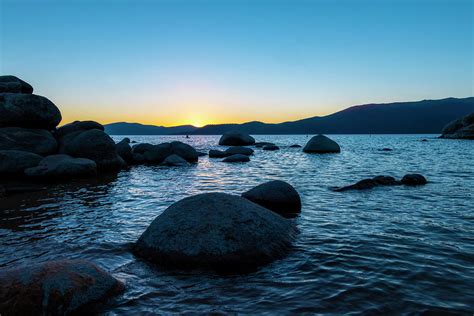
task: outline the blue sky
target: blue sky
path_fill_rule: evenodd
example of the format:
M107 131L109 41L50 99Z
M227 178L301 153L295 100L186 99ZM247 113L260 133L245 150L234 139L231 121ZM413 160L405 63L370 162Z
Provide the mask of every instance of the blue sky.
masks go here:
M45 1L1 0L0 69L3 74L15 74L35 86L35 93L47 96L61 108L65 122L77 119L93 119L103 123L125 121L164 125L240 122L255 120L277 122L331 113L355 104L472 96L474 82L473 37L474 1L467 0L433 1L376 0L250 1L193 1L95 0Z

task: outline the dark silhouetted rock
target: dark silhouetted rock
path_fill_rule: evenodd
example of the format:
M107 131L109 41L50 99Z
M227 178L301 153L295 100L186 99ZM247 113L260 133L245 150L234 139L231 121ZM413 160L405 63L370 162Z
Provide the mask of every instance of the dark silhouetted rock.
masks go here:
M293 145L288 146L291 148L301 148L302 146L297 144L293 144Z
M251 145L255 144L255 139L249 135L243 132L231 131L232 132L227 132L222 135L219 141L219 145L234 146L244 146Z
M377 176L372 179L373 180L379 185L397 185L401 184L400 181L398 181L394 178L390 176L385 176L381 175L383 176Z
M267 145L263 147L263 150L268 151L275 151L281 149L278 146L274 145Z
M250 160L250 158L246 155L239 154L235 154L230 156L229 156L224 159L223 162L230 163L245 162L249 162Z
M312 137L310 140L303 149L304 152L309 153L338 153L340 152L340 148L338 144L334 141L323 135L319 135Z
M116 144L116 149L117 153L123 160L129 164L133 163L134 161L132 150L132 148L130 145L130 139L126 138L123 139L123 140Z
M14 269L3 269L0 273L0 314L5 315L67 315L82 310L82 314L86 314L91 311L85 308L91 308L94 303L99 303L123 290L124 286L120 282L104 271L93 264L83 260L63 260L47 262L42 264L30 265Z
M228 156L228 154L226 152L218 150L210 150L209 153L209 157L212 158L224 158Z
M170 166L185 166L189 164L187 161L180 156L175 154L173 154L169 156L165 158L165 159L161 164L161 165Z
M402 184L412 186L421 185L425 185L427 182L426 178L423 175L419 174L407 174L402 178L401 182Z
M64 125L59 128L55 131L55 136L59 138L61 138L69 134L80 131L85 131L93 129L97 129L103 131L104 131L104 127L101 124L94 121L74 121L74 122Z
M52 155L45 158L36 166L25 170L25 175L33 177L44 177L54 179L62 179L85 178L97 175L97 166L95 162L89 159L83 158L74 158L64 154L62 155Z
M297 191L289 184L283 181L278 180L270 181L257 186L241 195L243 197L272 211L284 217L289 218L297 216L301 211L301 200Z
M6 75L4 76L0 76L0 93L17 93L32 94L33 92L33 88L31 85L24 81L14 76L10 75Z
M275 145L274 143L268 142L257 142L253 145L255 145L255 147L259 148L263 147L267 145Z
M171 148L172 154L173 154L177 155L189 162L193 163L198 161L198 155L196 150L191 146L187 144L178 141L175 141L171 142Z
M458 139L469 139L474 140L474 112L465 116L450 123L443 129L442 133L441 138Z
M6 190L4 186L2 185L0 185L0 198L5 196L6 194Z
M0 128L0 150L14 150L30 152L40 155L48 155L56 152L58 146L57 142L51 133L45 130L37 129L31 129L15 127L6 127L4 128Z
M198 155L195 149L191 146L187 144L178 141L174 141L170 143L163 143L158 145L144 144L140 144L133 147L133 152L135 161L139 160L143 160L143 163L158 164L162 163L167 157L174 154L179 156L189 162L193 163L198 161Z
M374 179L364 179L352 185L342 187L334 189L334 191L339 192L341 192L351 190L364 190L371 189L379 185Z
M156 263L173 267L191 268L198 267L229 271L238 270L243 270L271 262L286 255L294 236L295 228L292 222L264 208L241 197L222 193L205 193L186 198L172 205L156 218L141 236L135 245L134 250L136 254Z
M0 150L0 175L19 174L23 174L25 169L37 166L43 158L42 156L36 154L23 151L9 150Z
M62 118L59 109L49 100L41 96L30 94L22 94L4 93L0 95L0 127L15 127L34 128L52 130L59 124Z
M226 156L230 156L236 154L246 155L249 156L253 154L254 152L254 150L250 148L239 146L229 147L225 152Z
M96 163L99 170L118 170L125 167L126 164L122 158L117 154L115 142L104 132L98 129L89 129L91 130L71 132L60 139L59 153L69 155L76 158L86 158L92 160Z
M392 149L390 148L382 148L381 151L392 151Z
M199 152L198 150L197 155L198 153L198 157L206 156L208 155L204 152Z

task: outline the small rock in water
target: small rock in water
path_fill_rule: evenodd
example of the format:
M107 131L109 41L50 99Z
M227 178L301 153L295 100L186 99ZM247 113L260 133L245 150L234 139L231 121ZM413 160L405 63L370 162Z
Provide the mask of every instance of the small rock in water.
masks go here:
M210 150L209 153L209 157L212 158L224 158L228 156L226 152L218 150Z
M93 264L82 260L58 260L34 265L30 265L14 269L0 271L0 311L2 315L64 315L81 312L86 315L90 310L92 304L99 303L121 292L124 288L123 284L104 271ZM87 310L80 310L87 307Z
M222 135L219 141L219 145L234 146L244 146L251 145L255 144L255 139L246 133L235 131L229 131L231 132L227 132Z
M208 155L204 152L197 151L199 152L197 152L198 156L199 157L206 156Z
M241 196L272 211L286 218L292 218L297 216L301 211L301 200L299 195L293 186L283 181L278 180L274 180L259 185L248 191L243 193Z
M249 156L253 154L254 152L254 150L250 148L239 146L229 147L225 152L227 156L230 156L236 154L246 155Z
M347 186L334 189L334 191L339 192L341 192L351 190L364 190L371 189L377 186L379 184L373 179L364 179L352 185Z
M302 146L297 144L293 144L293 145L288 146L291 148L301 148Z
M275 145L274 143L268 142L257 142L253 145L255 145L255 147L259 148L263 147L267 145Z
M385 151L392 151L392 149L390 148L383 148L380 150Z
M412 186L423 185L427 183L427 181L425 177L423 175L419 174L407 174L402 178L401 182L402 184Z
M263 150L268 151L275 151L281 149L278 146L274 145L265 145L263 148Z
M373 180L379 185L397 185L401 184L400 181L398 181L394 178L390 176L385 176L381 175L383 176L377 176L372 179Z
M250 158L246 155L239 154L235 154L230 156L229 156L224 159L223 162L230 163L245 162L249 162L250 160Z
M190 164L184 159L178 155L174 154L173 154L169 156L161 163L161 165L170 166L185 166Z
M304 152L309 153L339 153L340 151L340 146L334 141L325 136L320 134L311 138L303 149Z

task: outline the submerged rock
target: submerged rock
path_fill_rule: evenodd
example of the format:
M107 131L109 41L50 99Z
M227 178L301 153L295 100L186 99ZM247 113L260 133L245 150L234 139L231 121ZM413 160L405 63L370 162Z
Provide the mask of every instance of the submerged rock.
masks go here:
M89 159L83 158L75 158L62 154L58 155L52 155L45 158L36 166L25 170L25 175L33 177L45 177L54 179L73 178L80 178L93 176L97 175L97 166L95 162Z
M309 153L339 153L340 151L340 146L334 141L325 136L320 134L311 138L303 149L304 152Z
M63 260L46 262L42 264L30 265L14 269L0 271L0 314L5 315L64 315L74 313L91 313L90 309L95 303L99 303L118 293L124 289L123 284L101 269L89 262L80 260Z
M301 200L297 191L289 184L283 181L275 180L261 184L242 194L243 197L272 211L284 217L289 218L296 217L301 211Z
M60 122L62 118L60 111L51 101L44 97L36 95L30 94L3 93L0 96L0 127L14 127L35 128L51 130L55 128Z
M226 152L218 150L210 150L209 153L209 157L212 158L224 158L228 156L228 154Z
M293 223L266 209L241 197L222 193L207 193L188 197L172 205L156 218L141 236L135 245L134 250L136 254L156 263L172 267L209 268L227 271L244 270L268 263L284 256L291 245L295 231Z
M116 150L118 155L128 164L132 164L134 161L132 150L132 148L129 143L130 143L130 139L128 138L124 138L123 140L116 144Z
M265 145L263 148L263 150L268 151L275 151L281 149L278 146L274 145Z
M59 138L61 138L69 134L80 131L85 131L93 129L97 129L103 131L104 131L104 126L97 122L93 121L74 121L74 122L64 125L59 128L55 131L55 135Z
M342 187L338 188L335 188L334 191L339 192L351 190L364 190L371 189L377 186L379 184L373 179L364 179L352 185Z
M43 158L42 156L32 153L23 151L11 150L0 150L0 175L8 175L17 174L22 175L25 169L37 166Z
M443 130L440 138L459 139L469 139L474 140L474 112L461 118L449 123Z
M250 148L239 146L233 146L235 147L231 147L224 151L227 156L229 156L237 154L245 155L249 156L253 154L254 152L254 150Z
M253 145L255 145L255 147L259 148L269 145L275 145L274 143L268 142L257 142Z
M411 186L422 185L426 184L427 182L426 178L423 175L419 174L407 174L402 178L401 182L402 184Z
M0 128L0 150L13 150L31 152L40 155L48 155L56 152L58 146L57 142L51 133L45 130L39 129L31 129L15 127L6 127L4 128Z
M4 76L0 76L0 93L17 93L32 94L33 92L33 88L31 85L15 76L10 75L6 75Z
M293 145L288 146L291 148L301 148L302 146L297 144L293 144Z
M255 139L246 133L235 131L229 131L231 132L227 132L222 135L219 141L219 145L234 146L244 146L251 145L255 144Z
M246 162L249 162L250 160L250 159L247 155L239 154L235 154L227 157L223 160L221 161L228 163Z
M161 165L170 166L185 166L189 164L187 161L180 156L175 154L173 154L169 156L165 158L165 159L161 164Z
M386 176L380 175L382 176L377 176L372 179L373 180L379 185L397 185L401 184L400 181L398 181L394 178L390 176Z
M390 148L382 148L381 151L392 151L392 149Z

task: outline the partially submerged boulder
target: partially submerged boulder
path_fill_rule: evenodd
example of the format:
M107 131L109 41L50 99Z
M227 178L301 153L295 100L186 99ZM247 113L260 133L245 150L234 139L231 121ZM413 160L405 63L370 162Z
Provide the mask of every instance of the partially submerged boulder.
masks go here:
M232 146L245 146L252 145L255 143L255 139L246 133L235 131L229 131L231 132L227 132L222 135L219 141L219 145Z
M382 176L384 175L373 177L375 178L364 179L352 185L336 188L333 189L334 191L339 192L351 190L364 190L371 189L378 186L394 186L403 184L406 185L420 185L428 183L422 175L416 174L406 174L400 182L394 178L390 176Z
M183 143L179 141L175 141L171 142L171 153L179 156L189 162L194 163L198 161L198 155L196 150L191 146L187 144Z
M124 138L123 140L116 144L116 150L118 155L128 164L132 164L134 160L133 157L132 148L130 145L130 139L128 138Z
M10 75L6 75L4 76L0 76L0 93L17 93L32 94L33 92L33 88L31 85L15 76Z
M192 146L178 141L174 141L170 143L163 143L158 145L146 144L139 144L133 147L132 149L134 156L134 160L138 163L142 163L159 164L163 162L167 157L174 154L179 156L184 159L188 162L193 163L198 161L198 155L196 150Z
M402 178L401 183L405 185L414 186L421 185L425 185L427 182L426 178L423 175L419 174L407 174Z
M230 163L245 162L249 162L250 160L250 159L247 155L239 154L235 154L230 156L229 156L222 160L223 162Z
M55 128L60 122L62 118L60 111L51 101L44 97L31 94L3 93L0 96L0 127L14 127L35 128L51 130Z
M161 164L161 165L170 166L185 166L190 164L184 159L180 156L175 154L173 154L169 156L165 158L165 159Z
M74 158L70 156L62 154L57 155L52 155L42 159L38 166L30 168L25 170L25 175L33 177L44 177L53 179L74 178L84 178L97 175L97 166L95 162L89 159L83 158Z
M13 269L3 269L0 273L0 314L5 315L64 315L74 313L91 313L90 309L94 304L103 302L107 299L121 292L124 288L123 284L101 269L89 262L80 260L61 260L47 262L42 264L30 265Z
M253 154L254 152L254 150L250 148L239 146L233 146L224 151L226 155L229 156L237 154L245 155L249 156Z
M7 127L3 128L0 128L0 150L13 150L31 152L40 155L48 155L56 152L58 146L57 142L51 133L42 129L31 129L15 127Z
M275 151L281 149L278 146L274 145L265 145L263 148L264 151Z
M228 154L226 152L218 150L210 150L209 153L209 157L212 158L224 158L228 156Z
M320 134L311 138L303 149L304 152L309 153L339 153L340 151L340 146L334 141L325 136Z
M469 139L474 140L474 112L461 118L449 123L443 130L440 138L459 139Z
M283 181L275 180L261 184L242 194L243 197L272 211L286 218L292 218L297 216L301 211L301 200L299 195L293 186Z
M97 122L93 121L74 121L74 122L64 125L60 127L55 131L55 135L59 138L61 138L69 134L80 131L85 131L93 129L97 129L103 131L104 131L104 126Z
M295 230L292 222L264 208L241 197L222 193L205 193L186 198L170 206L152 222L136 243L134 249L136 254L153 262L171 267L198 268L209 268L227 271L244 270L268 263L284 256L288 251L294 236Z
M42 156L32 153L23 151L11 150L0 150L0 176L5 175L22 175L25 169L37 166L43 158Z
M301 148L302 146L298 144L294 144L289 146L291 148Z

